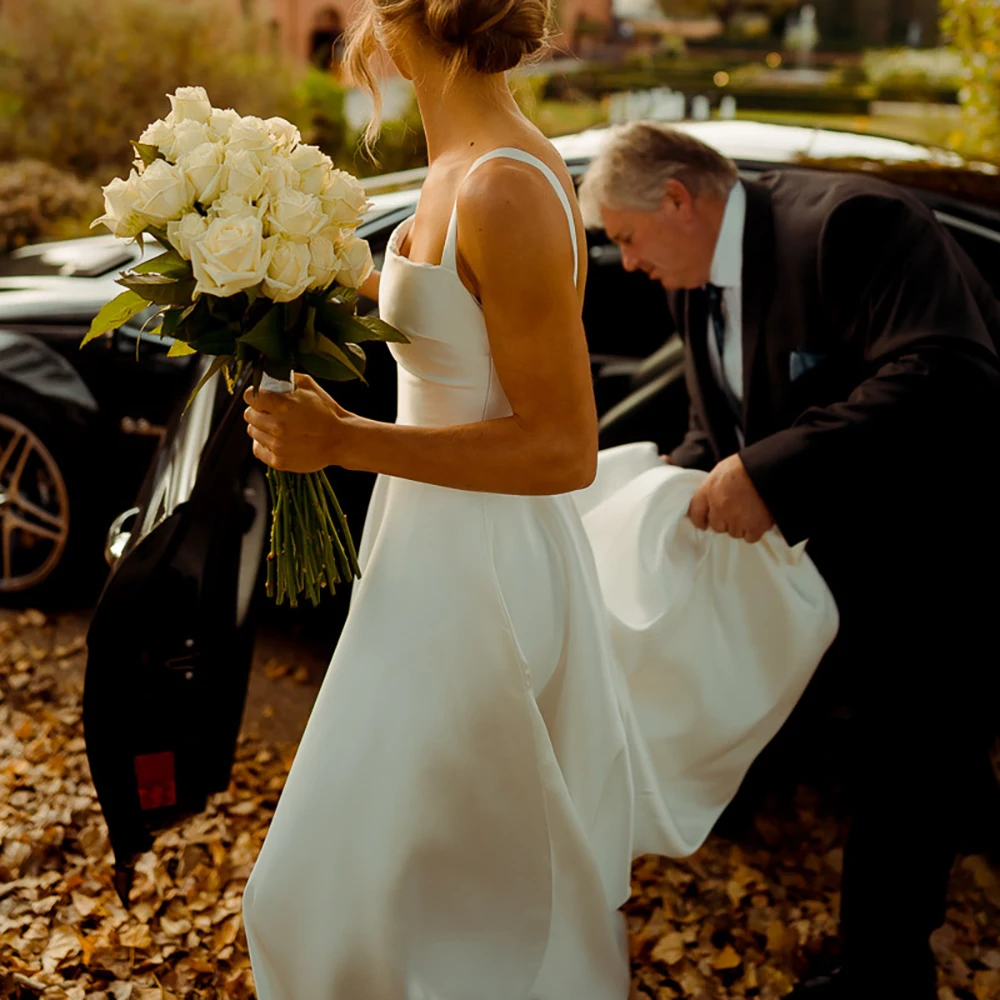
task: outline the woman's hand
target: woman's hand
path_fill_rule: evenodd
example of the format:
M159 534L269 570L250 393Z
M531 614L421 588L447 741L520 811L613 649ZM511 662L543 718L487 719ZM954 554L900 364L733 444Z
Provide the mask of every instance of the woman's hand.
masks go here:
M247 388L243 398L248 405L244 415L248 425L248 434L254 439L253 452L255 456L266 464L280 471L306 473L318 471L332 464L343 464L346 459L346 447L352 414L341 407L308 374L294 373L295 389L288 393L277 393L261 389L256 396L252 387Z

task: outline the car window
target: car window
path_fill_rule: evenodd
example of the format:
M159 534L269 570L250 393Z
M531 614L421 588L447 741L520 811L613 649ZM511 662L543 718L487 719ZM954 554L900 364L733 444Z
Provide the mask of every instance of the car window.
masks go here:
M645 357L657 350L675 330L663 287L642 272L628 272L622 267L620 250L601 231L588 233L588 274L584 300L583 319L591 354Z
M939 214L939 218L946 226L951 234L973 261L997 297L1000 298L1000 234L981 226L944 214Z

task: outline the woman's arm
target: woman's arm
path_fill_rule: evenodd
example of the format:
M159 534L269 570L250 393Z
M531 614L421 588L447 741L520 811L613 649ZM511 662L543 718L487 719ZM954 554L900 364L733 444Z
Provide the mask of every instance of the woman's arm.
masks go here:
M403 426L365 419L343 409L307 377L298 379L296 392L285 395L263 392L256 398L247 392L249 431L255 439L254 453L266 463L291 471L310 471L332 464L460 489L515 494L557 494L590 484L597 468L597 419L579 297L573 283L570 235L564 210L545 178L534 168L512 161L491 161L474 174L463 187L458 203L459 239L463 261L475 276L497 374L513 411L509 417L441 428Z
M359 294L377 304L378 300L380 279L380 272L374 269L357 290Z

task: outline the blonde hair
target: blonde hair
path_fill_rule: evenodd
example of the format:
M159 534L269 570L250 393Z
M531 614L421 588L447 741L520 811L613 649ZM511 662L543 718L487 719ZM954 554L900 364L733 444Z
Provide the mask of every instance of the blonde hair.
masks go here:
M363 0L363 8L348 28L345 64L352 80L373 96L374 112L363 137L364 146L369 149L379 133L382 103L378 83L370 65L383 40L387 42L407 31L421 31L447 62L449 84L464 72L495 74L514 68L534 54L540 55L550 35L551 0Z
M658 122L633 122L611 128L609 136L587 171L579 188L579 199L585 223L590 228L601 228L600 206L649 212L657 210L662 203L666 182L677 179L695 196L708 193L724 200L739 176L735 163L710 146L683 131Z

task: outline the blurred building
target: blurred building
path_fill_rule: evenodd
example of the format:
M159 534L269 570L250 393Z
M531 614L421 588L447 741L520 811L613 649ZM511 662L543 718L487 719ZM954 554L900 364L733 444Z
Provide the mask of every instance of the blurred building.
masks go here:
M938 20L940 15L938 0L810 0L816 9L820 35L825 44L848 43L853 46L870 47L902 46L927 47L936 45L939 40Z
M343 47L343 34L357 8L357 0L231 0L245 16L259 18L268 25L273 45L283 48L294 57L309 61L324 69L338 61ZM592 32L602 24L610 30L612 22L612 0L561 0L558 4L560 35L556 40L558 47L571 47L574 34L581 24L586 24Z

